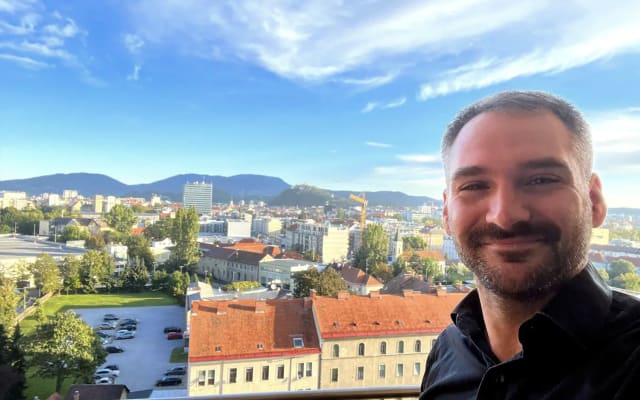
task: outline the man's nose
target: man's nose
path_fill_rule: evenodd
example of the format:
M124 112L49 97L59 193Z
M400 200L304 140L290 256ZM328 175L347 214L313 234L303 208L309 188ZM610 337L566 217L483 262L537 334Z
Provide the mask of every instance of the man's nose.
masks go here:
M526 198L513 187L504 186L495 189L489 199L489 205L486 217L486 222L494 224L505 230L510 230L515 223L525 221L529 221L531 214L528 206L526 202Z

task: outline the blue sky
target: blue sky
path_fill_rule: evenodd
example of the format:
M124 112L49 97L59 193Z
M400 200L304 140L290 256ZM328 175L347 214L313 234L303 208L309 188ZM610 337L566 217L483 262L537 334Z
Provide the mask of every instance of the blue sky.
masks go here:
M181 173L224 175L255 173L281 177L290 184L304 183L330 189L391 190L440 198L444 184L438 153L440 137L449 121L461 107L483 96L503 89L530 89L552 91L578 105L592 125L596 152L595 170L601 175L610 206L639 206L640 188L640 29L637 24L640 1L620 1L612 9L602 1L353 1L198 1L123 1L95 0L68 2L29 0L0 0L0 180L24 178L55 173L86 172L104 173L127 184L151 182Z

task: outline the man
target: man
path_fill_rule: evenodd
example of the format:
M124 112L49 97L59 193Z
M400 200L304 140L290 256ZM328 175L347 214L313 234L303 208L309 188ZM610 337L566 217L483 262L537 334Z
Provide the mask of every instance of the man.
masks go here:
M578 111L562 99L541 92L504 92L479 101L462 111L449 126L441 145L446 178L443 214L445 229L453 238L463 262L473 271L478 288L467 296L452 313L453 323L440 335L429 356L422 386L422 399L640 399L640 302L629 296L610 290L588 260L588 247L592 228L601 225L607 215L600 179L592 171L592 149L588 125Z

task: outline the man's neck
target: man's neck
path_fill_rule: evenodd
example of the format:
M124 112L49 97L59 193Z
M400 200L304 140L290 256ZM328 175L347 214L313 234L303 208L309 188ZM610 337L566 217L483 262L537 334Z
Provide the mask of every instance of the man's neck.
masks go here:
M522 346L519 340L518 332L522 323L529 319L545 305L553 295L550 295L543 299L527 303L504 299L487 290L483 287L479 285L478 290L487 337L490 346L493 352L501 362L512 358L522 350Z

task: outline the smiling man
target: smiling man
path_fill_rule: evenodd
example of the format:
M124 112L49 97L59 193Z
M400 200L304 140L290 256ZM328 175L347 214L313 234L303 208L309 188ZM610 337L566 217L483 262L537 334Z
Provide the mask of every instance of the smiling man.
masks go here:
M443 217L446 231L452 236L462 260L474 273L479 288L467 296L452 313L453 323L441 334L429 355L422 386L422 399L640 399L640 301L609 289L593 266L588 263L588 247L592 228L603 223L607 211L599 177L592 172L592 148L589 127L579 112L564 100L542 92L504 92L481 100L460 112L448 128L441 145L447 185L444 195Z

